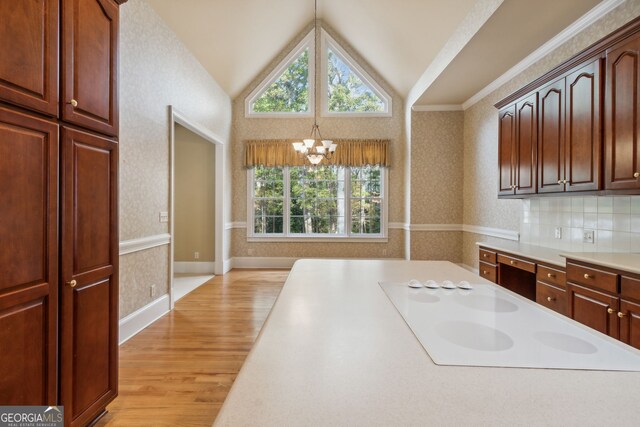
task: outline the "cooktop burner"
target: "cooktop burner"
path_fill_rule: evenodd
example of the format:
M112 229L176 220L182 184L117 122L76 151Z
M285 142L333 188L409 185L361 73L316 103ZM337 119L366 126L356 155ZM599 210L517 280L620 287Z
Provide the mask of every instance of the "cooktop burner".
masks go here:
M381 282L381 287L434 362L440 365L601 370L630 371L640 371L640 351L595 331L498 286L490 284L472 284L473 290L409 288L406 283Z

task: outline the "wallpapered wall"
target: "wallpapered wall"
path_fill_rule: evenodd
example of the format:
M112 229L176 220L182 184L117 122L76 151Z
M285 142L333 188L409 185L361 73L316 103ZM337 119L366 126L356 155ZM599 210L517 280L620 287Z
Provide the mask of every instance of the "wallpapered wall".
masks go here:
M411 116L411 191L410 216L412 225L435 224L462 224L463 210L462 190L463 186L463 136L464 112L420 112L412 111ZM461 263L462 245L462 231L411 231L410 244L410 259L443 259Z
M404 166L403 155L405 140L403 129L403 101L387 83L337 34L327 24L322 24L323 28L375 79L392 98L392 117L372 118L354 118L322 117L318 113L318 122L324 138L391 139L391 166L388 171L389 183L389 222L404 222ZM244 112L245 99L312 28L311 24L276 57L233 102L232 162L229 168L233 174L233 200L232 215L234 222L245 222L247 218L247 172L243 165L244 153L244 141L254 139L267 139L304 137L308 135L313 124L313 118L246 118ZM301 242L255 243L247 242L245 228L234 228L232 234L231 251L233 257L243 257L247 256L264 257L278 256L283 257L403 257L404 232L396 228L389 231L388 243L305 243ZM319 96L316 96L316 108L319 112ZM316 54L316 63L319 64L319 48Z
M522 200L497 200L497 144L498 132L497 111L493 104L545 73L593 43L636 17L640 15L640 0L628 0L600 20L574 37L470 108L465 111L464 126L464 213L463 218L465 224L499 228L519 231ZM477 268L477 254L476 241L495 241L495 238L464 232L463 243L463 263Z
M159 211L169 211L169 119L168 106L173 105L184 115L225 139L229 140L231 123L231 100L148 4L145 0L126 2L120 9L120 73L119 77L120 117L120 241L168 233L168 223L159 223ZM122 256L120 260L120 317L125 316L151 301L149 286L156 285L156 298L168 292L169 246L162 246L157 248ZM230 193L228 184L225 192Z

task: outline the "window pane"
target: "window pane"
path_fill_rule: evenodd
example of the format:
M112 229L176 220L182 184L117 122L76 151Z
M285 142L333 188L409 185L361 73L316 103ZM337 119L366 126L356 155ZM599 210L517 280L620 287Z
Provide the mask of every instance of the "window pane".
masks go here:
M280 76L275 82L270 85L254 103L252 108L253 112L264 113L301 113L309 111L308 80L308 62L309 52L306 48L289 66Z
M384 101L366 84L359 78L343 60L330 49L327 50L328 68L327 72L328 84L328 108L330 112L375 112L384 111L385 107Z

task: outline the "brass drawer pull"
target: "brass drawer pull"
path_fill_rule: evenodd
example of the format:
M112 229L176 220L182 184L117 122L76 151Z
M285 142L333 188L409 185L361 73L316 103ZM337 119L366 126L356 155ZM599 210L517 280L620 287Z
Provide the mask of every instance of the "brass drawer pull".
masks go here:
M583 277L585 278L583 279L590 279L594 277L588 274L586 272Z
M511 265L515 265L517 263L515 261L511 260L510 263Z
M549 302L555 301L555 298L553 298L550 296L548 296L547 299L548 303Z
M552 278L555 277L555 274L549 273L547 275L548 278Z
M615 310L611 309L613 308L608 308L607 310L608 314L613 314Z
M68 284L71 288L75 288L77 284L77 281L75 280L71 280Z
M488 271L484 270L482 270L482 273L485 275L489 274L488 273Z

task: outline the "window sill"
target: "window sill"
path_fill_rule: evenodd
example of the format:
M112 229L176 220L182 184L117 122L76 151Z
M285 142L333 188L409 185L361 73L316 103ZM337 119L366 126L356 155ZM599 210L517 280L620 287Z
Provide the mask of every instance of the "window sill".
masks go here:
M301 243L305 242L328 243L388 243L388 237L380 236L363 237L343 236L328 237L324 236L304 236L296 237L288 236L284 237L268 236L251 236L246 238L248 243L269 243L282 242Z

